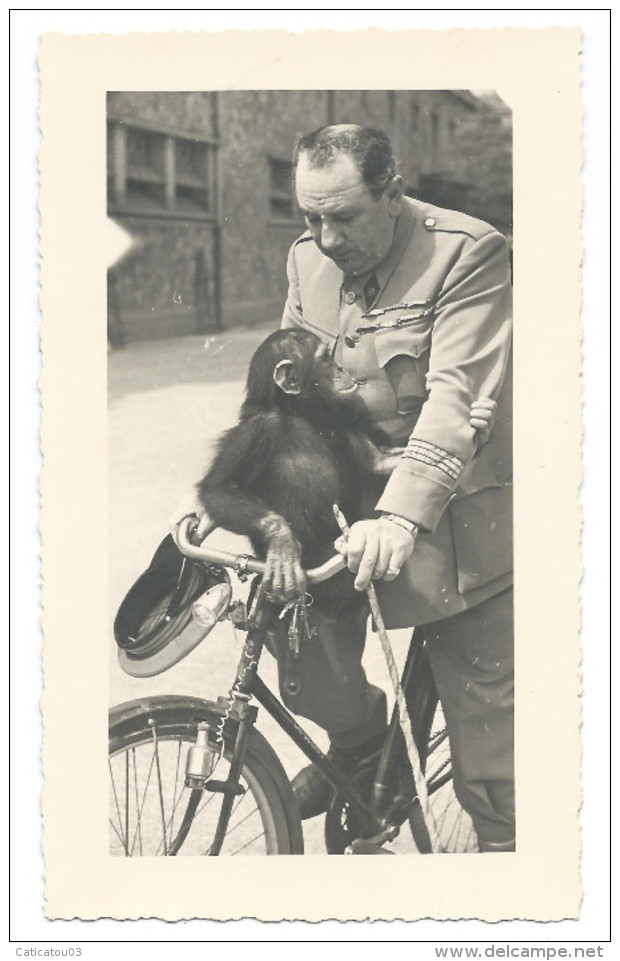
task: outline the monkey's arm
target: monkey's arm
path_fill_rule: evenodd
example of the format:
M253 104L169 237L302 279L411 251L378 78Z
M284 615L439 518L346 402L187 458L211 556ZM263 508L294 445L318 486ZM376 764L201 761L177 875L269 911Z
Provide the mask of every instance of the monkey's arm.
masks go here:
M367 462L373 474L387 476L397 467L406 448L400 447L377 446L369 438L364 438ZM478 433L478 443L481 447L488 441L494 425L494 416L497 405L491 398L480 397L471 404L469 423Z
M197 487L199 500L217 526L249 537L255 550L265 559L267 568L264 580L267 590L278 599L289 600L303 593L306 585L305 576L301 563L301 548L289 526L282 516L268 506L256 493L256 488L262 480L276 449L279 433L277 418L267 415L258 415L228 431L221 440L213 463Z

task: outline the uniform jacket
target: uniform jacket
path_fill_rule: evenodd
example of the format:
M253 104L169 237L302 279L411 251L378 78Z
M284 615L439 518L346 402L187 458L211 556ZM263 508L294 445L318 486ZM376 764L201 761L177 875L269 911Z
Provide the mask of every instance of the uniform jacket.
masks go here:
M317 248L308 232L293 243L288 260L289 291L282 322L285 327L298 325L312 331L333 347L335 357L358 381L360 394L378 425L388 434L394 446L407 447L377 504L368 508L397 513L417 523L422 529L412 556L395 581L378 584L385 620L391 628L425 623L458 613L505 589L511 582L512 560L511 480L512 472L511 284L506 240L494 228L469 216L404 198L391 249L384 261L362 278L348 277ZM498 401L491 439L483 447L469 421L471 402L484 395Z

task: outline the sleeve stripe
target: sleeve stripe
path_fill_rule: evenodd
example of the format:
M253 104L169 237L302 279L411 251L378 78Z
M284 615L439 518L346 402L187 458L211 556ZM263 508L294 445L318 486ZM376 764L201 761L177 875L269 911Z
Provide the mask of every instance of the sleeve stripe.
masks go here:
M404 457L438 468L453 480L457 481L464 467L463 461L457 456L429 442L416 438L411 438L403 454Z
M449 469L445 464L428 459L420 455L414 455L404 452L403 457L429 465L441 470L453 481L458 481L459 476L459 472Z

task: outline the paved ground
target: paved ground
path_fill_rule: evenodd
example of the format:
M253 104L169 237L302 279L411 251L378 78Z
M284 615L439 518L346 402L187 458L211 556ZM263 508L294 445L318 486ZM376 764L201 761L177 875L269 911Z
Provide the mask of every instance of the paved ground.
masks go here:
M213 440L227 427L235 423L242 396L248 361L257 345L274 325L227 332L208 338L191 337L132 345L109 354L110 688L110 704L149 694L192 694L212 699L229 691L241 645L229 622L219 625L200 647L178 665L156 678L138 681L124 674L118 666L111 627L113 617L128 587L145 568L159 542L167 532L167 521L180 500L200 477L208 461ZM258 723L276 750L291 777L306 760L267 716ZM375 684L389 685L376 638L368 644L366 667ZM307 853L323 853L321 818L305 825ZM275 684L274 663L265 655L260 670L267 683ZM405 655L406 633L401 631L394 639L398 659ZM224 534L221 546L231 550L242 540ZM307 729L323 747L325 739L319 729L307 723Z

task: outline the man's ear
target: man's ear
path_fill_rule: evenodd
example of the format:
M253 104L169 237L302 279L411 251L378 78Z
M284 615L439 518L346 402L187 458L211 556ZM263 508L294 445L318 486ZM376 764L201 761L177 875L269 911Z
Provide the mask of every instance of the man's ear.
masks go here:
M385 193L388 200L388 211L391 217L395 218L399 216L401 211L403 193L404 191L404 183L403 178L399 175L395 175L387 187Z
M277 364L273 372L273 378L275 383L285 394L296 395L300 394L301 390L294 362L290 360L284 359Z

